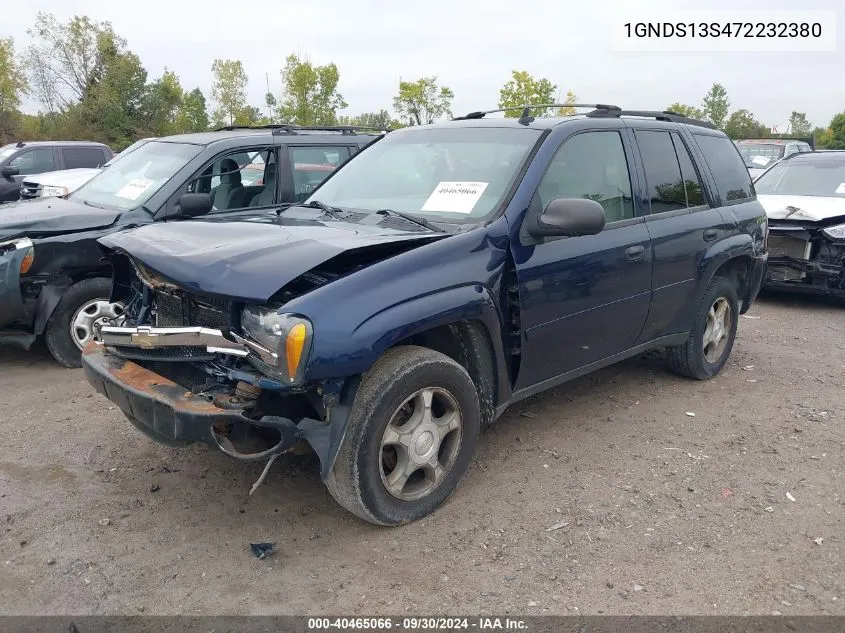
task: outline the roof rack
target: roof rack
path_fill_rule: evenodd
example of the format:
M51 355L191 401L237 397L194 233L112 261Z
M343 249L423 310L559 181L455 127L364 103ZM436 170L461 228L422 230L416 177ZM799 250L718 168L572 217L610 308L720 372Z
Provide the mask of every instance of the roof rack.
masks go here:
M714 125L710 122L692 118L683 115L669 110L662 111L630 110L624 110L615 106L598 107L585 115L589 117L593 118L612 117L618 118L624 116L628 116L648 118L653 118L657 120L688 124L712 129L716 129Z
M523 110L520 119L526 119L530 117L530 110L554 108L585 108L604 109L608 110L619 109L617 106L601 104L583 104L561 103L553 103L551 104L529 104L502 108L484 111L479 111L471 112L463 116L453 118L453 120L461 120L480 119L485 117L485 115L490 114L518 110Z
M343 135L354 135L360 132L369 132L386 133L392 130L388 128L384 128L361 126L346 126L342 125L334 126L302 126L294 124L268 124L255 126L235 125L221 127L213 131L231 131L243 129L261 130L259 129L271 130L273 134L296 134L302 131L318 131L339 132Z

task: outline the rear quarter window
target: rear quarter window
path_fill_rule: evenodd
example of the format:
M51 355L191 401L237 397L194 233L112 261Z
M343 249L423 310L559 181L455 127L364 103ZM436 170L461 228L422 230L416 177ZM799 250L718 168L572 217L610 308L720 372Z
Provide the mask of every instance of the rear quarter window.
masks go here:
M693 135L704 156L708 166L712 174L723 204L738 203L754 197L755 193L749 173L734 143L728 137L697 134Z

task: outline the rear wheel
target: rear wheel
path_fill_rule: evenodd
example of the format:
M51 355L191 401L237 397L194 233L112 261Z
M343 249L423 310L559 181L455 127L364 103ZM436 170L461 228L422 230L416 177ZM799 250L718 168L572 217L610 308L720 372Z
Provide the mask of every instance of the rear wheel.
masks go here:
M675 372L685 376L701 380L710 379L720 372L730 355L736 335L739 315L739 304L735 287L727 278L716 276L709 284L701 301L690 336L685 344L668 348L667 352L670 365Z
M455 489L468 468L480 429L480 410L477 392L471 379L463 367L443 354L422 347L402 346L387 351L364 377L351 410L347 429L334 466L326 481L329 491L340 505L368 522L384 525L398 525L424 517L445 501Z
M94 325L121 323L124 317L123 306L118 303L110 303L108 299L111 291L111 281L103 278L94 278L78 282L67 289L55 309L46 326L45 339L49 351L58 362L66 367L81 367L81 351L94 337Z

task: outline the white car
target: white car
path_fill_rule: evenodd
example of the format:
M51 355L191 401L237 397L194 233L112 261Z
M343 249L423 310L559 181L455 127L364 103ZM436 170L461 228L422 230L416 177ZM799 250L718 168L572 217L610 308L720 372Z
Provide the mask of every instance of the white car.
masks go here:
M121 157L133 151L153 138L146 138L133 143L99 168L79 168L62 170L27 176L21 184L20 200L28 200L43 197L61 197L67 195L79 188Z
M783 158L798 153L814 151L812 147L807 142L799 140L770 138L771 139L750 139L736 140L735 144L739 150L752 179L760 175L772 165Z
M757 197L765 209L768 220L768 244L769 256L764 286L768 287L835 296L845 299L845 151L823 150L791 155L776 163L754 181Z

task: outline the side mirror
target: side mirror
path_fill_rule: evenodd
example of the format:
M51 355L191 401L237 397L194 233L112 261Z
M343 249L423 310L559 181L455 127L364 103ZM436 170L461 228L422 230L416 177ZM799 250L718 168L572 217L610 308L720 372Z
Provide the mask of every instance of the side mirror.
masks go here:
M602 231L606 222L604 210L600 204L592 200L581 198L556 198L549 202L543 212L530 219L527 228L529 234L534 237L594 235Z
M185 217L195 217L206 214L212 210L213 204L211 197L208 193L185 193L179 199L179 215Z
M8 178L19 175L19 171L18 167L10 166L5 166L0 171L0 175L6 178Z

